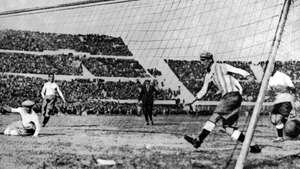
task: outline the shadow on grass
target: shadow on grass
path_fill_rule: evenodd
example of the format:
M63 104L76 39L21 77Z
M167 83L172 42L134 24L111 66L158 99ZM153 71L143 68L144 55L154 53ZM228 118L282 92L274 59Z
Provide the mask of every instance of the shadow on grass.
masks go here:
M39 137L43 137L54 136L58 136L67 135L64 133L41 133L40 132Z
M164 123L160 123L156 122L158 123L154 123L154 126L167 126L174 125L178 125L181 123L171 122Z
M39 133L38 137L42 137L55 136L60 136L65 135L67 134L61 133ZM4 132L0 132L0 135L4 135ZM30 136L22 136L25 137L32 137ZM17 135L16 137L18 137Z
M84 127L99 127L99 125L86 125L82 124L84 125L65 125L60 127L73 127L77 128Z

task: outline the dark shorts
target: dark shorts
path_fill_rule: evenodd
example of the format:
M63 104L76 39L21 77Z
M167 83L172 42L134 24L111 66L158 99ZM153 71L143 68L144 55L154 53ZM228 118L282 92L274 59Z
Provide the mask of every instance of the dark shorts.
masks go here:
M289 102L282 102L284 103L279 103L274 105L273 108L273 109L271 113L271 123L274 125L278 125L276 124L284 123L285 125L286 121L287 123L288 117L292 109L292 104Z
M214 111L214 112L219 114L222 115L226 115L232 113L232 112L240 107L242 102L242 97L240 93L238 92L232 92L225 94L221 99L219 103Z
M237 121L239 117L239 113L238 109L241 105L242 101L242 97L240 93L238 92L232 92L225 94L221 99L215 110L213 115L208 119L214 123L219 122L217 121L222 120L223 126L224 127L230 126L234 125Z
M280 114L285 117L288 117L292 109L292 105L291 102L282 102L284 103L279 103L274 105L273 108L272 112L270 113L275 114Z

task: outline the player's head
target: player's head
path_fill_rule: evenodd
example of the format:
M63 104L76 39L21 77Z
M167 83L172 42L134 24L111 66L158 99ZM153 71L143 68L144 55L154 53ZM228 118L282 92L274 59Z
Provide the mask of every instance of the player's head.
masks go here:
M48 73L48 80L52 82L54 82L54 78L55 79L54 73L50 73L49 75Z
M30 110L31 108L32 110L32 108L35 104L36 103L30 100L26 100L24 101L23 101L21 105L23 105L21 106ZM30 112L31 111L27 112L30 113Z
M146 87L148 85L149 87L150 83L150 80L146 80L145 79L144 84Z
M200 60L205 67L205 68L209 69L207 68L211 68L210 67L214 61L213 54L209 52L203 52L205 53L201 53L200 56Z

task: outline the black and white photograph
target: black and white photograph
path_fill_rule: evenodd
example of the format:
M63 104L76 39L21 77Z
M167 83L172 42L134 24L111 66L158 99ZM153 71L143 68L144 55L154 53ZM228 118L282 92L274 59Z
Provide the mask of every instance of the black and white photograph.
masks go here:
M0 11L0 169L300 169L300 0L48 0L1 0Z

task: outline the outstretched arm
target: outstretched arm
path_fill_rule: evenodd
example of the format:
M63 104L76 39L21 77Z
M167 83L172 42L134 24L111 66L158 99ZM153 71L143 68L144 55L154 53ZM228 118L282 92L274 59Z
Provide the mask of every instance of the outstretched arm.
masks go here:
M19 109L17 108L13 108L7 105L3 106L3 109L8 112L10 112L19 113Z
M232 72L233 73L243 75L241 76L246 77L250 75L250 73L242 69L238 68L235 67L228 64L225 64L226 69L228 72Z
M258 63L257 64L253 63L251 63L250 66L250 68L254 75L256 80L256 82L260 83L262 81L264 73L263 67Z

